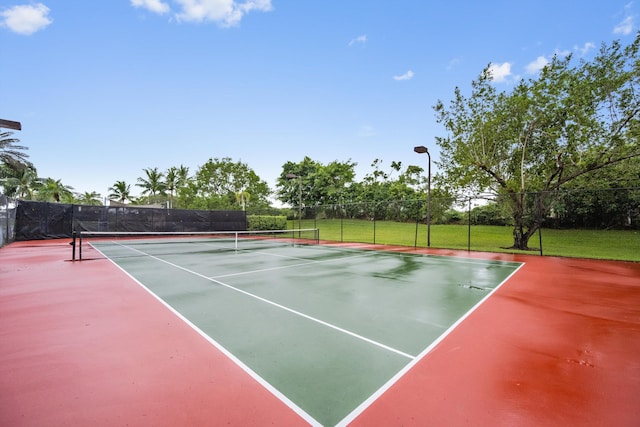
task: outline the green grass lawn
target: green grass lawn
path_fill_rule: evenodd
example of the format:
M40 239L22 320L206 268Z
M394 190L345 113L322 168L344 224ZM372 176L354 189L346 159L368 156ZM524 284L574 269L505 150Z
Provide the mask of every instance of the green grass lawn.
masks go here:
M640 230L568 230L542 229L542 251L544 255L564 256L588 258L640 261ZM320 239L342 242L354 242L427 247L427 226L423 224L418 225L416 238L416 224L387 221L325 219L323 220L302 220L302 228L320 228ZM513 244L512 228L500 226L472 226L470 230L466 225L437 225L431 225L431 247L436 248L459 249L466 250L470 246L471 251L480 251L540 254L540 238L538 232L529 240L529 246L533 251L520 251L505 249ZM298 221L289 221L289 228L298 228Z

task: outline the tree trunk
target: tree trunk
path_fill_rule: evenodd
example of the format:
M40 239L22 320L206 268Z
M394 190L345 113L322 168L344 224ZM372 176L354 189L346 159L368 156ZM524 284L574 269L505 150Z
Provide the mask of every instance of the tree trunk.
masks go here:
M547 208L547 203L545 203L544 193L536 193L534 201L535 212L525 216L526 203L525 200L525 194L521 193L511 195L514 223L514 228L513 233L514 241L513 246L509 249L530 250L528 243L529 240L541 226L543 213Z
M511 195L512 209L514 221L513 238L514 238L513 245L510 249L528 250L528 241L531 233L525 232L524 215L525 206L524 201L524 194L520 193L512 193Z

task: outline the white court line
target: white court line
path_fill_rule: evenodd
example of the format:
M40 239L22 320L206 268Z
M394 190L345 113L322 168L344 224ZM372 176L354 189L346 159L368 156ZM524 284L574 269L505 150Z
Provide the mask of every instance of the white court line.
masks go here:
M250 274L260 273L270 271L292 268L314 264L325 263L344 260L345 259L350 259L364 257L372 255L370 254L364 254L360 255L357 255L345 257L335 258L324 260L312 260L307 262L296 264L253 270L239 272L226 274L224 275L210 276L209 279L218 278L222 278ZM296 258L290 257L293 259L307 260L304 258Z
M276 307L296 315L312 321L340 332L366 342L373 345L402 356L411 360L415 358L414 356L373 340L340 327L316 318L293 309L259 296L220 281L206 276L155 256L125 245L115 242L121 246L137 252L156 260L199 277L213 282L227 288L258 300Z
M286 255L276 254L265 252L260 251L261 254L270 256L279 257L290 259L302 260L306 260L305 258L295 257ZM215 248L230 249L229 247L220 245L213 243L207 242L203 242L199 243L206 246L210 246ZM257 251L256 249L248 248L236 248L235 251L248 252Z

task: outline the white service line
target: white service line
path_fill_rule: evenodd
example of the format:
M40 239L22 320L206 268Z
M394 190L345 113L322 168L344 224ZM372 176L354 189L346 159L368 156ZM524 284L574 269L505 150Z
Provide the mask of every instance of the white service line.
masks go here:
M139 253L161 262L199 277L213 282L227 288L261 301L291 313L335 330L363 341L386 350L397 354L411 360L415 359L415 356L404 352L360 335L340 327L316 318L293 309L246 291L212 278L206 276L155 256L125 245L119 244L121 246Z
M268 253L269 252L260 252L261 254L275 257L279 257L283 258L301 260L306 260L305 258L295 257L284 255ZM229 247L209 242L203 242L199 244L209 247L218 248L227 250L231 249ZM238 252L251 252L255 250L250 248L235 248L234 250Z
M372 255L368 252L367 254L357 255L345 257L328 259L326 260L311 260L307 262L302 263L283 266L274 267L262 269L245 271L214 276L210 276L209 279L218 278L222 278L241 275L250 274L260 273L269 271L285 269L292 268L314 264L334 262L335 261L340 261L346 259L360 258ZM294 259L308 260L304 258L296 258Z

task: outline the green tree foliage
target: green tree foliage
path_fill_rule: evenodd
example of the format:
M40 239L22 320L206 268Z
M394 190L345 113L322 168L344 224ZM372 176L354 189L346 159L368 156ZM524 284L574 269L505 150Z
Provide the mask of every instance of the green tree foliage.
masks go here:
M95 206L100 206L103 204L101 200L101 195L94 191L92 192L85 192L76 196L76 200L79 204Z
M570 182L563 192L549 195L552 213L552 217L547 220L549 225L565 228L623 228L633 226L632 218L640 218L640 163L634 158L599 170L588 176L582 176ZM595 188L593 182L598 184Z
M16 138L12 138L13 132L4 131L0 133L0 165L4 165L12 169L17 170L33 165L26 159L28 159L28 155L22 151L28 150L26 146L17 145L20 141Z
M72 187L65 185L60 180L56 180L52 178L45 178L36 189L36 200L41 201L61 203L74 203L75 200Z
M192 178L185 181L185 185L178 190L178 206L195 209L242 209L243 203L247 210L254 208L269 206L268 198L271 192L266 182L260 179L258 175L246 164L240 161L234 162L230 157L210 159L198 169Z
M549 203L544 197L530 202L526 195L532 192L546 192L560 189L582 176L592 176L595 172L640 155L638 118L640 114L640 65L638 59L640 32L634 42L625 48L618 42L602 46L597 56L590 62L582 61L572 67L572 57L554 57L536 79L520 81L510 93L496 91L488 67L472 84L472 95L467 99L458 87L448 108L440 100L434 107L439 122L445 126L449 136L436 138L441 149L439 166L444 173L446 182L454 188L464 188L480 191L489 189L508 200L513 218L513 249L527 249L529 239L540 226L540 212L549 213Z
M21 167L15 168L8 165L0 165L0 182L6 195L20 199L29 200L33 199L36 188L40 183L38 178L36 169L31 166Z
M164 180L165 174L159 171L157 167L142 169L146 177L138 177L136 186L143 188L142 195L146 197L141 202L150 204L157 203L161 203L166 201L166 193L167 185Z
M130 185L123 181L116 181L113 186L108 189L110 192L108 196L109 199L117 201L124 204L127 200L131 200L131 190Z
M187 186L189 179L189 168L185 166L181 165L178 167L171 167L166 171L165 176L165 183L166 189L169 193L169 197L170 207L176 207L174 199L176 194L183 188Z
M426 217L426 178L422 176L423 168L411 165L405 168L401 162L392 161L388 170L384 169L382 160L376 159L371 163L372 171L359 182L355 181L355 163L351 161L344 162L334 161L326 165L306 157L299 163L289 162L285 163L277 185L279 200L294 208L298 206L299 190L301 184L302 194L303 216L308 218L318 214L328 218L342 217L369 219L385 219L401 221L414 221ZM434 190L434 195L439 197L439 202L432 200L432 219L444 217L444 212L451 207L454 199L443 192Z
M276 185L278 198L282 202L298 208L299 204L300 192L302 197L302 205L305 210L312 207L339 203L344 200L347 193L344 188L354 183L356 163L349 160L345 162L332 161L327 166L306 156L301 162L295 163L290 161L284 164ZM290 179L286 175L294 175L301 178Z
M33 193L33 185L35 185L37 177L33 166L28 160L28 155L24 152L28 148L17 144L20 142L17 138L12 138L13 132L4 131L0 131L0 184L7 195L15 197L31 197ZM28 188L21 185L21 181L26 184L28 180Z

